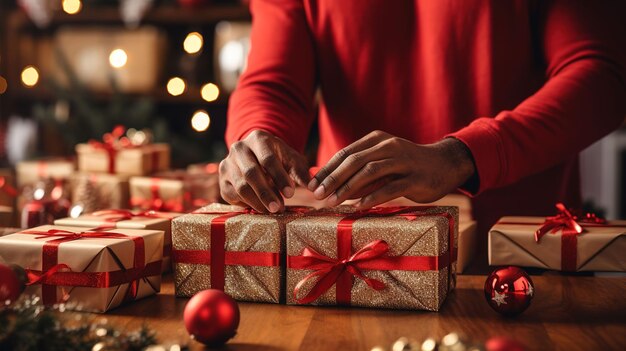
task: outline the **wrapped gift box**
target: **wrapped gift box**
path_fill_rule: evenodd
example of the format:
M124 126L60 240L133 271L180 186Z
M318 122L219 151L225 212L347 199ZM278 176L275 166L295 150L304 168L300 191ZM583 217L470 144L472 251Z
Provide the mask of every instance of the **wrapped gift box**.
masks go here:
M27 161L19 162L16 167L17 180L17 184L19 188L29 185L33 185L42 180L52 179L53 180L68 180L75 171L75 165L73 161L62 159L43 159L45 160L33 161Z
M188 210L198 208L213 203L219 202L220 198L220 194L218 174L216 173L194 173L187 170L173 170L169 171L161 172L152 175L156 178L177 180L183 183L185 203L189 206Z
M137 146L119 147L120 148L100 146L104 144L93 143L80 144L76 145L76 151L78 155L78 170L85 172L91 172L117 174L133 176L141 176L168 169L170 160L170 149L168 144L153 144Z
M128 176L112 174L94 173L80 173L73 176L70 182L71 184L72 204L77 205L82 205L84 213L90 213L98 210L107 209L125 209L129 208L129 185Z
M191 207L190 200L186 193L184 181L173 179L168 179L152 177L131 177L130 182L130 203L132 208L143 210L150 210L170 212L183 212L187 210Z
M42 297L41 302L47 305L62 301L66 302L68 308L92 312L105 312L124 303L154 294L160 290L163 232L158 230L143 230L117 229L113 231L85 232L81 227L41 226L36 228L0 237L0 254L8 263L17 264L27 269L32 284L26 288L25 294L35 294Z
M11 227L0 227L0 237L3 236L21 231L23 229Z
M14 179L13 175L11 171L7 169L0 169L0 206L6 206L13 207L15 203L15 199L18 194L16 187L15 189Z
M215 204L201 208L197 211L177 218L172 221L172 233L175 288L177 296L191 296L199 291L210 288L223 290L237 300L277 303L281 301L283 269L281 265L281 256L284 252L285 230L286 223L302 215L293 209L282 215L270 215L252 214L240 207Z
M151 211L145 212L136 212L126 210L113 209L109 210L103 210L73 218L69 217L55 220L54 225L90 228L110 228L159 230L164 231L162 271L167 272L171 271L171 220L184 214L181 213L168 213Z
M565 271L615 271L622 272L626 271L626 261L625 257L626 247L626 221L611 221L605 224L579 223L582 229L582 233L564 233L562 227L557 227L555 232L548 232L537 241L535 237L536 231L544 226L546 219L539 217L503 217L491 229L488 236L488 256L490 265L513 265Z
M341 206L332 210L319 210L287 224L287 300L288 304L346 305L381 308L412 309L438 311L454 284L454 270L458 225L458 209L454 207L381 207L356 213L351 207Z

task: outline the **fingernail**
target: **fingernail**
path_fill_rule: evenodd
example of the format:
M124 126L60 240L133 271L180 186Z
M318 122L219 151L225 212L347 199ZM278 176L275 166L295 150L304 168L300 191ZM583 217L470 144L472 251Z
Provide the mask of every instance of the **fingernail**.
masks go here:
M314 192L314 196L319 199L320 198L322 198L325 192L325 188L324 185L320 185Z
M318 184L318 182L316 178L312 178L308 185L308 189L311 191L313 191L317 188Z
M282 192L285 197L290 198L293 196L295 191L293 187L288 186L284 188Z
M269 205L269 209L271 213L275 213L279 211L280 207L280 205L276 202L271 202Z
M337 205L338 198L336 194L334 194L330 196L328 200L328 205L332 207Z

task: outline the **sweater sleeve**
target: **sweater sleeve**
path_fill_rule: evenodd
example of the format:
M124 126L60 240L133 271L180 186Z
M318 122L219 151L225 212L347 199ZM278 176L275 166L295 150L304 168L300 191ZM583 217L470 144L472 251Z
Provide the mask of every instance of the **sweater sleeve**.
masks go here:
M502 111L494 117L478 118L468 126L450 135L464 142L472 152L479 178L478 194L487 189L505 186L562 162L618 127L626 115L626 99L624 43L626 28L619 17L626 13L626 6L620 1L582 1L564 0L544 3L538 26L540 45L546 66L547 81L541 89L510 111Z
M297 150L303 151L314 115L315 69L315 57L311 35L308 28L302 1L296 0L253 0L250 5L253 18L251 36L251 50L249 54L247 69L241 77L238 86L230 99L226 135L226 141L228 146L244 137L255 129L262 129L282 139Z

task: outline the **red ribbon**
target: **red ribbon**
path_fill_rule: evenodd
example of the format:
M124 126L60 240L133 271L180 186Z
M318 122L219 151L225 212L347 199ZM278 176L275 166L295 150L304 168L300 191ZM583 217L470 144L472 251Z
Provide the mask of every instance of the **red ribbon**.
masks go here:
M103 220L109 222L116 222L128 220L132 220L134 218L155 218L172 219L177 216L169 213L150 210L138 212L133 212L128 210L120 209L104 209L106 210L101 210L91 213L92 216L104 217Z
M154 269L146 270L145 259L145 244L143 238L138 236L130 236L119 233L100 231L91 231L77 232L55 229L45 230L28 230L20 233L25 234L40 235L34 239L43 239L54 237L59 238L45 241L42 251L42 273L30 270L30 280L27 285L42 283L42 299L44 304L49 305L57 302L56 291L56 285L67 286L90 286L99 287L103 284L113 286L120 281L129 282L130 284L125 297L125 301L136 299L140 279L150 275ZM134 252L134 263L132 269L124 269L119 273L111 272L107 273L69 272L60 272L61 269L70 267L58 263L58 250L61 243L82 239L132 239L135 245ZM159 275L161 262L157 262L159 267Z
M535 232L535 240L538 244L542 237L549 233L554 234L561 232L561 269L564 271L570 271L572 272L577 270L577 239L578 235L584 232L584 227L592 227L596 226L611 227L622 227L618 226L608 225L604 219L598 217L592 213L587 213L581 216L575 215L562 203L556 203L557 215L547 217L540 227ZM534 223L501 221L496 224L531 225L537 225Z
M454 231L455 225L454 218L448 212L436 213L410 213L434 208L430 206L415 206L403 207L376 207L369 210L361 211L348 215L339 222L337 228L337 260L322 255L309 248L305 248L301 256L289 256L287 263L289 269L309 269L315 271L299 281L294 290L294 299L299 303L306 304L314 301L335 284L337 304L349 305L351 300L351 292L354 276L362 279L371 287L378 291L385 288L384 283L364 276L360 270L404 270L413 271L436 270L446 267L456 260L456 251L454 247ZM443 216L448 219L449 229L449 251L439 256L403 256L393 257L385 256L388 252L388 244L381 240L376 240L369 243L352 255L352 227L355 220L366 217L401 216L410 220L425 216ZM305 283L312 279L317 279L314 286L304 298L298 298L298 293ZM448 268L448 288L451 282L451 270Z
M179 197L166 200L162 199L159 192L160 186L160 178L151 178L151 182L150 187L151 197L147 199L138 197L131 197L131 205L134 207L138 207L145 210L176 212L184 212L183 198Z
M6 177L4 176L0 176L0 190L1 190L11 197L16 197L17 195L17 191L14 187L10 185Z

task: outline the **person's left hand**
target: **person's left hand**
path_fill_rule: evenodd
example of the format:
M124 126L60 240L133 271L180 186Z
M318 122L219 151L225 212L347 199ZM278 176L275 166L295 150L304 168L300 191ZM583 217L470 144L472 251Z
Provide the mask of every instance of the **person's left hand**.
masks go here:
M375 131L339 151L325 166L321 168L307 186L312 191L317 199L328 198L329 206L335 206L348 199L362 197L357 208L364 209L404 196L416 202L426 203L435 201L462 185L474 174L475 168L470 151L461 141L453 138L447 138L433 144L423 145L416 144L380 131Z

